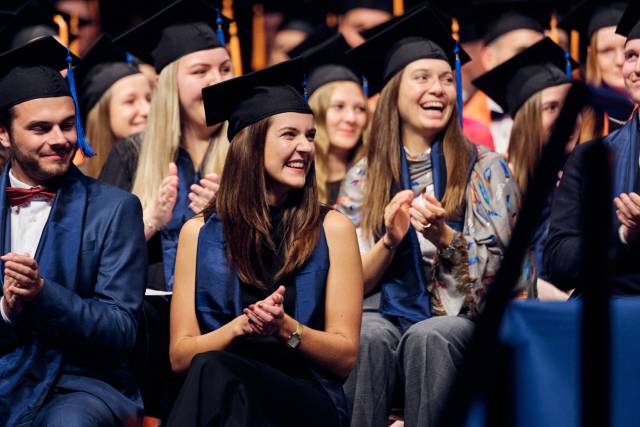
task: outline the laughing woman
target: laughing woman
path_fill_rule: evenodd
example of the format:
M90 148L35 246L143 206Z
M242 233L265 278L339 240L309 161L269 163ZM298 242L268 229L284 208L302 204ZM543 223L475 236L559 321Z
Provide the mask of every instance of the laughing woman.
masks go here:
M224 124L206 126L201 90L205 87L230 79L233 75L229 54L211 26L215 21L216 11L202 0L178 0L114 41L146 62L153 63L160 76L152 98L147 127L143 135L120 142L114 148L102 171L101 178L110 183L132 192L141 200L144 211L145 236L149 242L150 254L149 287L164 290L172 289L176 249L180 228L191 217L204 209L215 195L228 147Z
M338 209L348 215L357 227L360 248L363 258L365 293L370 295L365 304L358 364L345 387L353 407L352 426L385 426L395 387L404 388L404 419L407 426L434 426L474 325L473 319L482 308L483 296L499 267L514 224L520 198L518 187L503 159L497 154L469 143L461 132L456 104L456 86L452 65L454 61L454 43L445 27L439 26L436 12L422 6L374 35L349 54L372 67L366 76L380 76L383 86L366 147L366 156L349 171L342 189ZM518 288L519 295L524 295L535 280L528 265ZM462 62L468 57L461 51Z
M298 61L290 61L205 89L204 94L208 123L216 123L228 119L231 144L222 177L224 183L214 204L204 213L187 222L181 232L177 258L175 287L171 308L171 362L175 371L189 373L169 421L169 425L214 426L348 426L348 418L341 382L349 373L356 360L362 300L362 270L354 227L348 219L319 205L315 180L313 115L299 91L288 85L303 81Z

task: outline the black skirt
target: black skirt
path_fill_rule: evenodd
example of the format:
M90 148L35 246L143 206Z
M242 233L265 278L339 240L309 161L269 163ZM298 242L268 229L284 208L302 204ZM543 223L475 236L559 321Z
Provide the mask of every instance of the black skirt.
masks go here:
M339 427L336 408L326 392L314 378L305 363L301 363L301 355L272 337L251 337L237 340L226 350L209 352L197 355L193 360L185 382L168 420L168 426L256 427L280 426Z

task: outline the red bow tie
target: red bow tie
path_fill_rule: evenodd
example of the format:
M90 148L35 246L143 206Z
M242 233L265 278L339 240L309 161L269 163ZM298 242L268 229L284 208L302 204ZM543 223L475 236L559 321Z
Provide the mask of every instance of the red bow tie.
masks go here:
M55 198L56 192L51 189L41 186L28 189L27 188L7 187L5 191L7 195L8 202L13 207L21 205L31 201L36 196L51 200Z

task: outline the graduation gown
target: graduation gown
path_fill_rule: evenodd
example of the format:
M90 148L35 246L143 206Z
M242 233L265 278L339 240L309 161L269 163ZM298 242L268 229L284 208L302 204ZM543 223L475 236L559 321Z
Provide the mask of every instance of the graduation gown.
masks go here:
M82 174L72 165L58 191L36 253L36 259L45 284L40 294L26 307L17 325L0 322L0 419L11 425L27 425L42 404L52 387L89 393L99 398L122 420L140 413L142 406L137 387L127 364L128 354L135 344L138 323L136 318L143 299L146 270L146 252L140 203L135 197L114 187L96 181ZM10 217L8 204L4 193L8 182L8 166L0 178L0 216L2 254L10 251Z
M549 235L544 252L544 265L551 281L562 290L576 289L576 294L580 293L584 279L581 275L584 243L584 218L586 211L584 196L586 192L584 175L585 171L585 159L595 140L578 146L566 163L560 185L556 191L551 211ZM638 113L626 125L603 139L613 154L611 169L613 173L613 182L612 197L616 197L621 193L638 192L638 163L640 156L640 141ZM612 293L621 295L640 294L640 246L623 244L618 237L619 222L612 212L612 231L611 242L614 255Z

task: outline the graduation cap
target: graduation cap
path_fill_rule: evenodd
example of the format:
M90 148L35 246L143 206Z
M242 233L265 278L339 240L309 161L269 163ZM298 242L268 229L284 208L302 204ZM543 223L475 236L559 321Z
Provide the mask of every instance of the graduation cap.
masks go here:
M34 0L25 3L16 10L3 12L10 17L0 31L1 50L6 51L18 48L38 38L57 35L57 27L53 19L57 13L55 9L47 3L43 4Z
M362 8L367 9L372 9L384 11L389 13L393 13L393 0L345 0L341 2L338 8L338 13L343 15L350 11L350 10Z
M482 40L486 30L484 21L478 18L475 8L471 7L468 0L435 0L433 3L444 12L447 23L452 23L453 19L457 20L458 24L458 34L461 42L472 42Z
M94 44L81 60L79 65L74 70L76 78L79 84L79 104L83 119L85 119L90 110L95 106L106 91L114 84L122 78L140 73L140 71L129 59L130 55L116 46L112 42L106 35L102 35Z
M569 59L572 68L577 67L577 63L566 56L566 52L549 38L544 39L521 52L512 58L474 80L473 84L481 90L502 107L502 109L513 117L520 107L534 94L546 88L570 82L572 80L567 76L566 64Z
M577 30L583 37L585 42L589 43L594 33L603 28L608 27L615 27L621 19L627 4L627 1L621 1L613 2L606 0L584 0L569 11L567 15L559 22L559 27L568 30Z
M153 65L158 73L169 64L188 54L202 50L224 47L224 35L223 28L228 28L230 20L222 15L219 11L203 0L177 0L172 3L135 27L114 39L114 42L135 55L143 61Z
M361 81L354 71L355 67L345 53L350 47L342 35L326 27L319 30L322 34L314 34L314 40L304 42L289 52L290 57L302 56L304 63L304 67L306 79L306 89L309 96L320 87L326 84L337 81L350 81L361 85ZM319 43L316 42L321 39L322 35L325 39Z
M0 110L6 111L19 104L36 99L69 96L73 99L76 112L76 124L78 136L78 146L88 158L95 154L84 137L84 132L80 118L77 98L75 90L74 74L70 64L78 59L65 47L52 37L48 36L34 41L0 55ZM67 68L67 80L66 82L60 71Z
M636 0L631 0L616 28L616 32L626 37L628 40L640 38L640 3Z
M368 79L370 92L374 93L378 91L398 72L410 63L419 59L440 59L446 61L453 67L457 68L470 60L468 54L458 46L456 42L451 36L450 30L442 23L442 14L434 11L428 6L424 5L413 11L395 19L391 24L383 24L366 32L370 37L361 45L348 51L347 55L356 63L360 72Z
M310 22L306 20L298 18L289 19L285 20L279 28L278 31L282 31L286 30L297 31L302 32L308 35L314 32L314 25Z
M549 25L553 7L550 0L477 0L471 5L480 17L482 16L486 26L486 31L483 38L485 43L488 44L505 34L520 29L527 29L542 33Z
M293 112L313 114L303 96L303 62L301 58L295 58L267 68L238 77L204 88L202 92L207 124L209 126L228 120L229 124L227 135L230 141L242 129L267 117L286 112Z

